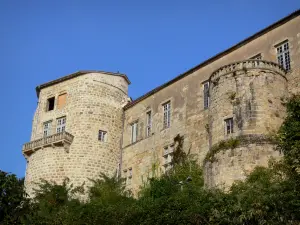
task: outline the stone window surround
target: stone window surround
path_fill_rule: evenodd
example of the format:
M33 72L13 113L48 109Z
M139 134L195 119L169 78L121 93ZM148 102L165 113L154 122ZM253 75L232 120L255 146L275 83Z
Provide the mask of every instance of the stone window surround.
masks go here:
M47 120L43 122L42 122L41 126L42 124L43 138L44 136L44 124L48 122L51 122L50 128L50 132L49 135L57 133L57 123L55 123L55 126L52 126L53 119L48 119L50 120ZM58 117L54 120L57 122L57 120L62 118L66 118L66 115L63 115ZM65 126L66 128L66 125Z
M107 141L107 131L101 130L99 130L98 133L98 141L103 142L101 143L106 143Z
M45 103L44 110L46 113L49 112L54 111L56 108L56 96L54 95L49 95L46 99ZM54 102L53 109L51 110L49 110L49 100L51 99L54 98Z
M148 109L146 112L146 136L145 134L146 138L147 138L154 134L153 131L153 111L152 109ZM149 114L150 116L150 122L149 119Z
M203 94L203 109L206 110L209 108L210 101L209 94L209 89L210 85L209 80L206 80L202 82ZM207 93L207 97L205 94L205 86L208 85ZM207 98L207 105L206 102L206 96Z
M52 94L47 96L46 101L44 104L45 106L44 105L44 110L46 113L49 112L54 111L54 110L59 109L63 109L67 103L67 100L68 96L67 91L63 90L65 91L60 91L56 94ZM60 108L58 108L58 97L61 95L63 95L66 94L66 101L65 105ZM54 98L54 106L53 110L52 110L49 111L48 108L48 99L51 99L49 98Z
M277 54L277 47L278 47L286 42L290 43L289 44L290 61L290 68L291 69L287 70L287 74L289 74L293 72L294 64L293 57L294 59L293 54L293 42L294 38L292 37L283 37L283 38L277 41L276 44L273 44L273 51L275 62L278 63Z
M51 135L52 133L52 124L53 120L51 119L52 120L48 120L42 123L43 137L46 137ZM46 126L47 124L47 128Z
M170 98L165 100L159 104L161 108L162 114L162 130L163 130L167 129L171 127L172 113L172 107L173 103L172 98ZM169 107L169 126L164 126L164 105L165 105L167 104L171 105Z
M228 116L226 117L223 118L224 123L223 121L224 127L224 133L225 137L227 137L233 135L235 131L234 126L234 117L232 116ZM232 121L231 127L230 129L230 133L227 133L227 121Z
M130 141L131 139L130 144L132 144L137 143L139 140L139 135L138 131L139 127L139 120L137 119L130 123ZM133 132L134 124L136 124L135 133L135 140L132 139L134 139L133 136L134 133Z
M172 155L174 151L175 145L174 143L166 145L163 147L163 151L162 155L163 159L162 165L165 169L165 172L169 170L171 167L172 169L172 163L173 157Z
M63 116L56 119L56 133L60 133L64 131L65 131L66 123L66 116Z

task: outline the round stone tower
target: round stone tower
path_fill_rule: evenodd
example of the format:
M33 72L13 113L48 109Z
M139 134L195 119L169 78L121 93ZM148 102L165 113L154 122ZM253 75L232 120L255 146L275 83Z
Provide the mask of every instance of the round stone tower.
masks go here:
M32 194L32 190L35 186L34 182L39 182L41 178L47 180L61 183L67 176L74 185L89 184L88 178L95 178L102 172L110 175L116 172L120 161L120 151L123 123L123 107L126 103L128 98L127 94L129 81L126 75L113 73L94 71L81 71L36 87L39 101L34 117L31 140L32 141L23 145L23 153L27 160L27 165L25 181L26 189L29 194Z
M266 166L270 157L279 157L279 152L275 151L270 138L271 134L277 131L283 120L285 113L285 108L282 104L282 100L286 97L287 89L287 80L285 76L285 71L276 63L259 60L246 60L248 61L237 62L224 66L215 71L210 77L210 97L209 120L210 152L205 162L206 182L209 186L223 186L227 187L237 180L244 179L246 174L253 170L254 166Z

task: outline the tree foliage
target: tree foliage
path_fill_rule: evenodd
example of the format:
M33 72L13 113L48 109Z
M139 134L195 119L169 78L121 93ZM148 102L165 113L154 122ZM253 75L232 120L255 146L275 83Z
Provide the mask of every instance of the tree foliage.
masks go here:
M3 171L0 170L0 224L15 224L19 219L20 215L22 212L22 201L24 200L24 196L25 194L23 190L24 179L19 179L13 174L7 173Z

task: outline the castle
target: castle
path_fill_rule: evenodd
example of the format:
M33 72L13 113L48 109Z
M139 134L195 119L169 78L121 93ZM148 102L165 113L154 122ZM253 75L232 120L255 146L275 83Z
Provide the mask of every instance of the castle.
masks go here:
M210 186L230 185L235 180L244 179L245 175L258 165L266 166L271 155L276 158L281 157L267 136L279 128L285 116L285 109L281 102L291 94L299 92L300 84L300 9L286 17L169 81L133 101L128 96L128 86L130 82L127 76L123 74L100 71L80 71L43 84L36 88L38 103L32 126L31 141L24 144L22 152L27 161L25 183L27 191L31 194L34 186L41 178L61 182L67 176L74 185L89 184L88 178L95 178L102 172L112 175L116 172L126 179L126 185L136 193L144 180L152 174L154 164L162 173L172 166L173 139L178 134L183 135L185 149L190 149L204 169L206 183ZM217 151L219 144L238 138L238 144L232 149Z

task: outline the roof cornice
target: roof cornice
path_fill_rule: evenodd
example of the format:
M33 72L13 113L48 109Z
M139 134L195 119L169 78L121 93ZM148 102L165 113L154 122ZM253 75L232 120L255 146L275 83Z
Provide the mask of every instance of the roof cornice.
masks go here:
M105 71L89 70L82 70L62 77L48 82L40 85L36 87L36 91L38 98L39 96L40 90L46 87L48 87L61 82L77 77L85 74L92 73L98 73L110 75L123 77L129 85L131 83L128 78L125 74L109 72Z
M243 40L231 47L226 50L221 52L214 56L197 65L189 70L179 75L173 79L159 86L143 95L139 97L135 100L131 102L124 106L125 110L133 106L139 102L152 95L162 89L183 78L191 74L201 68L215 61L239 48L252 41L270 31L282 25L300 15L300 9L299 9L294 12L274 23L251 36Z

